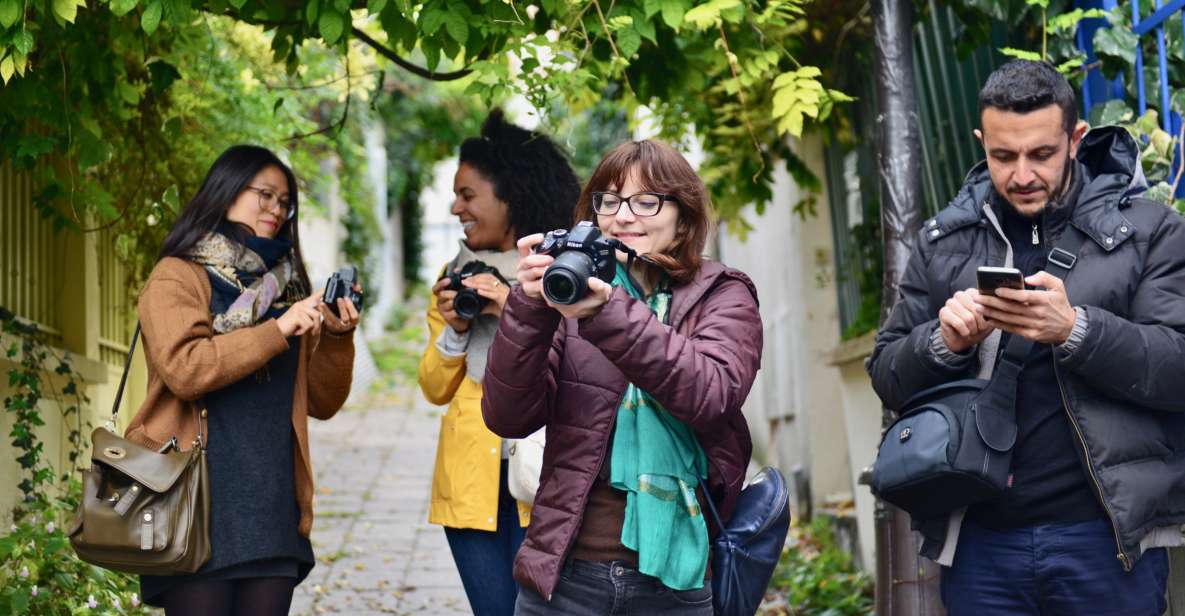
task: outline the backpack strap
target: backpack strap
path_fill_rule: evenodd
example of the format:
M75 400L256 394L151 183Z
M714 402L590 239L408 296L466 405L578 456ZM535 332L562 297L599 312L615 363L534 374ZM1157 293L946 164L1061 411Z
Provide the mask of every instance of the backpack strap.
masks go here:
M1019 336L1011 335L994 372L990 383L981 393L975 403L977 407L975 415L977 427L985 443L991 448L1002 452L1007 451L1014 445L1018 430L1016 422L1016 391L1020 373L1034 343ZM1065 281L1078 259L1078 254L1088 236L1068 224L1047 257L1047 271Z

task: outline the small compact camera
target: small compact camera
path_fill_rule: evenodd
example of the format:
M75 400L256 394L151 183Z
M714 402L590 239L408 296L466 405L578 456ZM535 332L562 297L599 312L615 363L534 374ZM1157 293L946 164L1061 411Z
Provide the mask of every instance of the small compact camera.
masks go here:
M492 300L482 296L475 290L464 286L463 281L475 275L486 273L494 275L504 284L509 284L497 269L481 261L471 261L463 266L460 271L446 273L441 279L447 279L451 282L445 289L458 292L453 301L453 307L458 316L465 320L474 320Z
M588 280L594 276L606 282L612 282L615 273L616 259L615 252L620 245L618 241L604 238L600 230L589 221L581 221L570 230L559 229L548 233L535 250L536 254L545 254L555 257L554 261L545 272L542 281L543 294L554 304L567 305L576 303L588 293Z
M354 290L354 286L357 281L357 269L352 266L345 266L331 276L327 281L323 295L323 301L337 317L341 318L337 306L337 299L345 298L351 301L356 309L361 311L364 299L363 294Z

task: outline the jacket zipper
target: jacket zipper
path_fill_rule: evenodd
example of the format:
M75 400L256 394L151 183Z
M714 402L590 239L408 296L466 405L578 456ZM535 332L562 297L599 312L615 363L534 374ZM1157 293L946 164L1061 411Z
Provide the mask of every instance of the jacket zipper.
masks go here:
M1100 501L1109 517L1117 547L1117 558L1120 562L1125 572L1130 572L1133 567L1131 559L1124 549L1119 537L1119 530L1116 518L1110 505L1105 498L1099 481L1095 472L1094 466L1089 457L1089 451L1084 436L1068 402L1060 372L1055 359L1054 364L1054 371L1065 410L1077 436L1083 455L1089 475Z
M1109 518L1117 548L1117 558L1126 572L1130 572L1132 568L1132 563L1120 540L1118 523L1110 505L1105 497L1089 454L1089 450L1082 430L1073 413L1066 394L1056 357L1056 349L1051 346L1051 350L1055 376L1065 411L1079 443L1088 474L1097 496ZM1034 223L1034 240L1037 239L1037 225ZM1046 221L1046 216L1043 212L1041 218L1042 226Z

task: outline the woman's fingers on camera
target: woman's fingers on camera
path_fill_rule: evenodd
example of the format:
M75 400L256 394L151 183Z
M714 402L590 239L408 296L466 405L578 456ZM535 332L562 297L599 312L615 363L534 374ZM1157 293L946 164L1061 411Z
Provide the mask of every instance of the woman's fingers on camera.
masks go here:
M527 257L538 244L542 242L545 234L537 233L519 239L517 245L520 256Z

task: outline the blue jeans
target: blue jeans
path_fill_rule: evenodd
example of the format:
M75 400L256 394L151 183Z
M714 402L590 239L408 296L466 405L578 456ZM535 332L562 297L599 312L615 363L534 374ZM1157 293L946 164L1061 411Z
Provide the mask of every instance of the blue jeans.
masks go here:
M1167 607L1165 596L1168 573L1168 557L1165 548L1151 549L1144 553L1131 572L1125 572L1117 558L1117 548L1113 532L1108 520L1042 525L997 532L964 521L952 567L942 569L941 594L949 616L1074 616L1161 616Z
M460 529L445 527L445 533L474 616L513 616L518 587L512 576L513 561L525 535L525 529L520 526L516 500L509 494L507 480L507 462L503 459L500 477L497 530L493 532L473 529Z
M711 584L707 583L699 590L675 591L665 586L656 578L643 574L621 562L595 562L572 560L562 569L559 581L549 602L532 591L524 589L519 594L515 616L712 616L713 612Z

